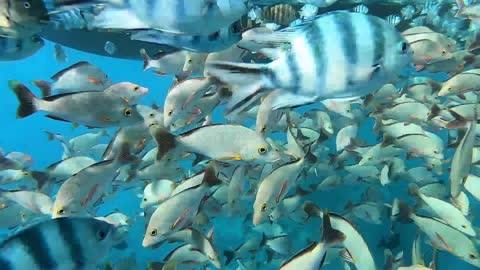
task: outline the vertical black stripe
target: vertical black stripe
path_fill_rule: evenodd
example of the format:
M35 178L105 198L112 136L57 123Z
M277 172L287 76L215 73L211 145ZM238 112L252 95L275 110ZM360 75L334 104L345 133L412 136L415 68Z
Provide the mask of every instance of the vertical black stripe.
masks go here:
M288 68L288 70L291 76L291 82L289 86L294 88L292 89L294 93L298 92L300 84L301 76L299 67L297 64L297 59L296 54L295 52L291 50L291 51L287 53L287 57L286 61Z
M335 14L333 18L338 30L337 32L341 35L342 43L341 45L347 60L349 64L354 65L358 63L357 44L356 35L351 15L350 13L340 12Z
M0 269L3 270L12 270L14 269L12 265L8 260L9 259L5 259L1 257L0 258ZM7 256L8 256L8 254L4 254Z
M275 88L281 88L282 86L281 82L279 80L275 71L270 68L267 67L269 66L265 66L265 67L261 69L262 75L263 73L266 77L274 87Z
M370 16L368 16L368 21L371 28L372 37L374 41L373 44L374 53L374 57L372 60L372 66L377 65L375 64L380 64L380 60L383 58L385 49L384 22L380 19L376 17ZM369 37L364 37L367 38Z
M81 239L78 239L76 234L74 225L71 219L67 218L60 218L58 223L58 228L59 234L62 238L64 242L65 247L68 251L70 255L72 262L74 262L76 267L80 268L85 266L85 258L83 252L83 248L81 244Z
M329 62L329 57L327 57L325 50L325 38L322 26L316 23L312 23L307 33L306 41L309 41L309 46L310 52L314 60L315 66L316 87L320 91L325 88L326 82L326 68Z
M44 230L48 231L51 227L52 223L47 223L43 225L45 226L40 225L34 226L24 231L18 235L18 239L19 243L23 245L26 251L31 257L32 261L35 262L36 266L40 269L56 269L58 265L51 253L46 240L42 232Z
M339 12L333 16L333 21L337 28L337 32L340 36L342 41L339 45L342 49L345 56L347 62L345 78L347 83L352 81L354 73L352 67L358 64L357 43L357 39L351 16L355 16L348 13L343 12Z

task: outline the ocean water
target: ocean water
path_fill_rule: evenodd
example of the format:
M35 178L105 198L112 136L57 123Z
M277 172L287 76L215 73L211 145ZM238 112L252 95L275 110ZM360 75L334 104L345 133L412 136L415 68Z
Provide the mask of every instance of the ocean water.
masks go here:
M68 63L58 63L54 56L54 43L46 42L45 46L37 53L27 59L11 62L0 62L1 110L0 121L1 125L0 146L4 152L19 151L31 155L34 161L33 170L42 170L61 159L62 149L58 141L48 141L45 131L61 134L69 138L91 131L84 127L74 128L71 124L46 118L41 112L24 119L16 119L18 101L7 85L8 80L19 80L38 93L37 89L29 82L38 79L47 79L60 70L79 61L87 61L105 71L114 83L128 81L149 88L149 93L139 103L146 105L157 104L162 105L172 81L172 76L159 76L149 71L143 72L141 60L127 60L95 55L68 48L64 48L68 57ZM145 219L141 216L140 201L137 190L129 190L115 193L99 208L98 217L118 210L132 218L133 224L128 236L128 248L124 250L113 250L107 260L113 262L130 255L136 256L138 269L146 269L146 263L152 261L160 261L178 244L166 244L155 250L142 247L142 241L145 231ZM247 226L242 224L246 216L241 214L234 216L223 216L213 220L214 236L214 245L221 256L225 250L231 250L236 248L252 235ZM329 209L332 213L345 214L344 205L349 201L358 202L364 190L351 184L343 187L326 191L320 191L306 197L307 200L312 200L323 209ZM384 248L377 246L381 239L390 233L392 222L385 217L383 224L375 225L356 219L352 221L367 243L376 263L378 269L383 269L384 261ZM288 219L280 222L295 246L295 253L301 249L301 239L306 237L318 241L321 236L321 225L320 218L302 226ZM395 231L400 234L400 245L394 249L394 255L403 250L404 266L410 265L412 244L419 231L415 225L395 223ZM476 268L446 252L439 251L436 270L468 270ZM385 202L390 202L396 197L414 202L403 192L399 195L398 190L406 191L407 183L402 181L393 184L384 192ZM372 133L373 118L362 123L357 137L369 144L378 143L377 134ZM257 258L262 263L258 269L277 269L278 265L269 265L266 261L266 254L260 252ZM426 263L430 262L432 255L432 248L427 244L426 236L422 246ZM475 219L473 225L478 226L478 202L471 198L471 214ZM213 123L225 122L222 113L225 107L221 106L214 111ZM339 262L334 261L321 269L330 270L343 269ZM407 167L411 168L424 165L419 160L407 160ZM446 79L446 74L434 74L422 73L439 81ZM448 163L439 179L448 183ZM436 133L446 142L447 134L444 129ZM446 148L445 153L446 159L451 158L454 150ZM235 262L221 269L238 269ZM334 141L330 140L326 143L331 149L335 148ZM110 136L115 133L115 129L108 129ZM301 113L309 108L300 108ZM109 138L105 138L103 143L108 143ZM1 231L5 237L9 232ZM223 263L226 257L220 256ZM308 107L317 108L318 104Z
M6 82L11 79L16 79L26 83L36 79L43 79L48 78L59 70L79 61L87 61L103 69L110 77L113 82L129 81L151 89L148 94L140 103L148 105L154 102L161 105L164 101L167 91L170 86L171 76L159 76L149 72L143 72L140 61L119 59L94 55L71 49L65 48L68 58L68 62L62 64L55 61L54 54L54 45L48 41L45 47L35 55L27 59L13 62L0 62L0 80L4 82L2 97L2 113L0 117L3 131L0 137L0 144L5 152L18 151L30 154L34 161L33 169L41 170L61 159L62 150L60 144L54 141L48 141L45 130L56 133L60 133L68 137L77 136L89 131L83 127L73 128L71 124L47 119L40 113L24 119L16 119L17 99L7 86ZM121 192L110 199L99 209L99 215L110 213L115 209L120 209L124 213L137 220L130 232L128 239L129 248L124 251L114 251L113 261L121 257L135 254L139 269L145 269L145 262L161 260L176 245L167 245L155 250L146 249L142 247L141 243L144 233L144 219L138 215L140 211L140 200L134 192ZM215 222L215 245L231 249L240 245L245 234L241 224L244 217L223 218ZM380 270L384 262L383 249L377 247L378 242L388 234L391 222L387 219L383 225L373 225L358 220L354 223L365 238ZM335 212L341 213L344 202L358 198L361 193L352 185L350 188L342 188L338 191L319 192L309 198L323 207ZM468 270L476 268L445 252L439 252L437 270L447 270L456 269ZM411 252L411 245L418 232L415 226L398 224L401 233L400 244L408 263ZM299 229L298 234L307 232L320 238L321 230L321 225L319 221ZM370 121L362 127L359 135L370 143L374 143L376 139L372 136L371 127L374 121ZM427 252L425 261L429 261L431 257L430 249L424 246ZM325 265L325 269L340 269L338 265ZM472 200L473 213L477 212L478 204ZM221 113L217 113L214 122L222 120ZM275 269L266 264L260 269ZM442 177L446 182L448 174L444 174ZM387 194L390 198L394 198L395 194ZM447 135L442 131L443 139ZM292 238L297 237L293 231ZM110 130L110 135L115 131ZM33 89L34 85L28 85Z

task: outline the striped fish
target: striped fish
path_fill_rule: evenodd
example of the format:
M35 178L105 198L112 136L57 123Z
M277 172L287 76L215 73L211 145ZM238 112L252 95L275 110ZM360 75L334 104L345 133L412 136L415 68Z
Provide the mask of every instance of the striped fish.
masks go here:
M359 97L371 93L394 78L411 62L412 52L410 46L397 30L385 20L369 15L341 11L329 13L303 25L289 30L276 32L262 37L262 41L282 43L291 43L290 50L262 51L275 60L267 64L251 64L224 62L210 62L207 67L209 71L209 76L217 80L234 86L234 93L227 114L232 111L264 94L265 90L280 89L284 90L274 103L273 109L297 106L315 102L323 99Z
M61 218L57 219L51 219L32 226L7 239L7 240L0 244L0 270L87 270L96 269L96 265L107 255L115 240L115 230L114 226L108 223L91 218Z

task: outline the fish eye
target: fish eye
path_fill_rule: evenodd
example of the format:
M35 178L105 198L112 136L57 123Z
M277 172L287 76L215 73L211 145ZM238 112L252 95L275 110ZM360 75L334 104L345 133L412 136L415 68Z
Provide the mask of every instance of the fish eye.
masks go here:
M265 202L263 205L262 203L261 211L263 212L267 210L267 206Z
M402 42L401 45L401 51L402 53L406 53L408 48L408 44L406 42Z
M451 91L452 89L452 87L448 87L447 90L447 91Z
M109 233L103 230L101 230L97 232L96 236L99 241L104 240L108 234Z
M466 229L468 227L466 225L462 225L461 224L462 228Z
M173 114L173 110L171 110L167 113L169 117L170 116Z
M267 127L265 126L267 125L264 125L261 130L262 134L263 133L265 132Z
M124 116L129 117L132 115L132 109L130 108L126 108L124 111Z
M436 154L439 154L439 151L437 150L432 151Z
M132 89L135 91L137 91L139 88L139 86L136 86Z
M150 235L152 236L156 236L157 234L157 229L153 229L150 231Z
M267 152L267 148L265 146L261 146L257 149L258 151L258 153L262 155L266 153Z
M24 172L24 174L23 172L24 176L28 176L29 174L29 172Z
M445 50L443 50L441 51L442 55L444 55L448 52Z
M60 215L64 215L65 214L65 210L62 208L61 208L57 210L57 214Z
M150 113L149 115L150 117L154 117L155 116L154 113Z
M469 254L470 259L476 259L477 258L475 254Z
M147 198L145 198L142 200L146 202L147 200Z
M24 7L24 8L29 9L31 6L30 2L26 1L23 3Z

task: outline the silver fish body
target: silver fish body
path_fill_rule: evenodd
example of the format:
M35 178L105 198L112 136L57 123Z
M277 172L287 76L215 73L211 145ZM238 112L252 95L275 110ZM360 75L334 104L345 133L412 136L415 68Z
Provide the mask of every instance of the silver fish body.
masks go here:
M32 56L44 46L44 42L41 38L36 35L23 38L13 38L0 36L0 61L11 61L20 60Z

